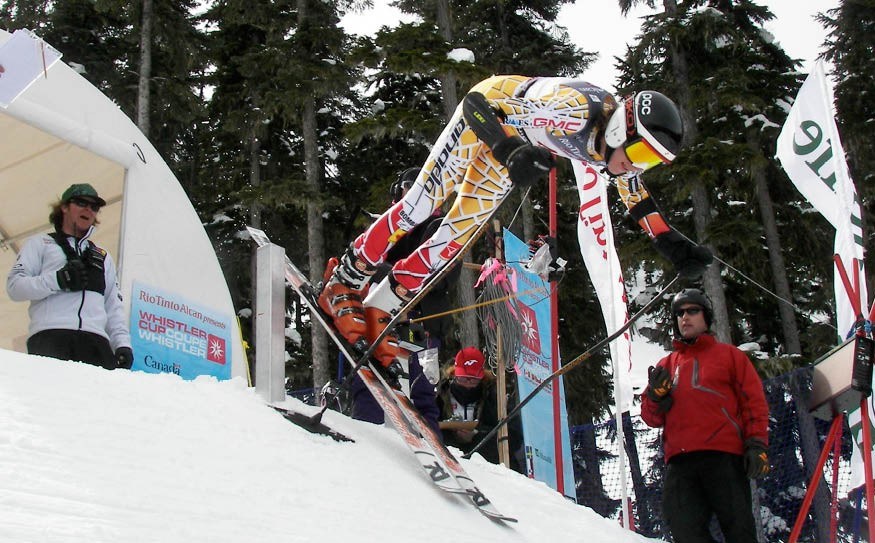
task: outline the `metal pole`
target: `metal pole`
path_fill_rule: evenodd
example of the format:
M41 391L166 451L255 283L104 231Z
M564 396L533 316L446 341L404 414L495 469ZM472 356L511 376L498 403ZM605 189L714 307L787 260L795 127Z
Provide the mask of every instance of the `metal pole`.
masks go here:
M840 438L844 417L844 413L838 413L834 418L829 432L825 441L815 469L814 470L800 510L788 540L788 543L795 543L798 539L805 521L813 499L823 474L823 469L835 440ZM833 461L838 462L837 458Z
M861 451L864 463L865 488L867 509L868 525L868 531L870 538L875 531L875 503L875 487L873 487L872 439L867 397L864 397L861 401L861 415L863 446Z
M258 248L256 252L256 373L256 391L268 402L283 402L286 396L284 383L285 373L284 339L285 309L285 284L284 280L285 252L283 248L273 244L268 244Z
M556 489L561 495L565 496L565 484L562 439L563 431L560 414L561 406L561 383L557 383L553 388L552 402L553 406L554 458L555 467ZM559 336L558 303L558 285L556 281L550 281L551 314L551 326L553 333L551 344L552 371L556 373L560 368L559 348L558 341ZM550 170L548 195L549 201L549 235L555 239L558 234L557 201L557 185L556 168Z

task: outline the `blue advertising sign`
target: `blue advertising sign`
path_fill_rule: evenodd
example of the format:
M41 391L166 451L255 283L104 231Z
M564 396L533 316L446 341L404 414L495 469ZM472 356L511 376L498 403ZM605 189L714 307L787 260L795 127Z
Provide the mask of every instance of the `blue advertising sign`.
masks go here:
M522 349L516 365L520 398L526 397L548 376L553 373L552 345L555 335L551 323L550 285L536 274L530 272L523 267L530 257L529 246L505 228L504 235L505 260L517 276L519 296L517 302L523 330ZM562 488L567 497L575 499L575 487L563 383L561 376L547 386L526 405L521 412L529 476L546 484L552 488L558 490L557 480L563 482ZM554 411L553 394L559 394L559 412Z
M231 375L231 364L227 349L231 344L232 320L230 316L219 314L210 309L192 304L180 296L135 281L133 287L130 324L133 351L136 358L131 369L152 373L173 373L185 379L192 379L200 375L210 375L220 379L229 379Z

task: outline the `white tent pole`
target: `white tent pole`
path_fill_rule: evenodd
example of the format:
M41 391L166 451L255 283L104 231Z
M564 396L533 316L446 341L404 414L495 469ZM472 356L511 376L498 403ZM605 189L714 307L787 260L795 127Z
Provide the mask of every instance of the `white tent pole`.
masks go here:
M79 122L59 114L19 96L6 110L7 114L48 133L128 168L136 162L141 161L132 142L125 142L104 132L85 126Z

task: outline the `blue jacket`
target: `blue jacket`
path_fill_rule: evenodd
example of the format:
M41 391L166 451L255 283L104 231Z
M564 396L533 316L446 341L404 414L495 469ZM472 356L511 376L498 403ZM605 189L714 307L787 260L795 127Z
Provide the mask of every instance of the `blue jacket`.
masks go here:
M439 410L437 405L434 386L426 379L415 353L408 357L410 381L410 397L414 405L437 434L441 437L441 432L438 424ZM377 424L384 424L384 414L382 409L370 393L360 378L356 375L351 383L350 390L352 401L352 418Z

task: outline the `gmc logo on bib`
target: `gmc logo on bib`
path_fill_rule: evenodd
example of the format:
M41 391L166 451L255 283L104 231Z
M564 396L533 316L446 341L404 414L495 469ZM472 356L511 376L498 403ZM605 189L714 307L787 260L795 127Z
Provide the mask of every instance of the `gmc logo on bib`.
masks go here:
M573 121L560 120L545 118L536 118L533 119L533 127L543 127L553 129L559 129L569 131L576 131L580 130L582 123L578 121Z

